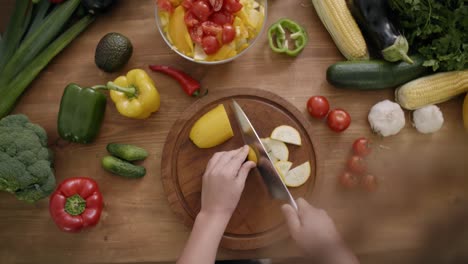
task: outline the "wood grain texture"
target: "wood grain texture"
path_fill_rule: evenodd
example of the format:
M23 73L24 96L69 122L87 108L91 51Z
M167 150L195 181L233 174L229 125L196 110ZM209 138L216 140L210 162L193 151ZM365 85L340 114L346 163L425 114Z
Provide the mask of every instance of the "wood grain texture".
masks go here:
M163 185L168 196L169 202L175 213L180 216L189 227L193 225L196 216L200 210L201 199L202 176L209 160L215 152L224 151L238 148L244 144L240 130L231 107L231 103L233 99L237 101L246 113L261 138L269 137L274 128L281 125L288 125L297 129L301 135L302 141L302 147L288 145L290 152L289 160L293 162L293 168L307 161L311 162L311 176L305 184L296 188L290 188L291 193L296 199L300 197L307 198L311 196L315 179L316 165L313 144L310 136L311 126L307 119L293 106L288 102L275 94L259 89L237 88L216 92L197 102L182 114L170 131L163 151L164 155L162 159L162 175ZM271 198L258 170L252 170L247 180L244 191L237 208L227 227L221 243L221 247L238 250L256 249L270 245L288 236L287 229L280 208L282 203ZM235 136L222 144L213 148L205 149L198 149L189 138L190 130L194 123L204 114L219 105L223 104L228 114Z
M86 85L102 84L134 68L147 68L148 64L166 64L180 68L199 80L210 93L238 87L250 87L270 91L284 98L307 115L305 105L311 94L328 96L332 108L339 107L346 109L352 117L352 124L346 132L337 134L329 130L323 121L309 119L313 128L311 132L317 156L317 177L311 199L315 206L326 209L335 222L348 245L360 256L384 256L395 253L395 262L408 263L408 256L398 252L414 252L416 264L418 257L439 253L454 254L456 248L461 248L467 225L457 220L466 220L468 197L468 163L466 159L468 141L462 125L461 97L440 105L445 117L445 123L440 132L433 135L421 135L412 126L407 112L407 126L396 136L383 139L371 133L366 117L371 106L383 99L393 99L393 90L367 92L336 89L327 83L324 73L329 65L343 59L315 13L309 0L269 1L267 26L282 17L291 17L306 28L311 41L297 59L270 52L265 32L248 52L231 63L214 66L203 66L186 61L168 48L156 28L154 17L154 0L120 0L118 5L110 12L100 17L47 67L31 85L19 101L13 113L26 113L32 121L44 127L48 133L50 144L56 155L56 177L59 182L68 177L83 175L93 177L99 184L104 196L105 208L100 224L92 230L78 234L67 234L59 231L49 217L47 199L33 205L23 203L6 193L0 193L0 263L121 263L173 261L179 256L190 231L171 210L161 183L161 159L166 138L173 124L196 100L185 95L174 81L163 75L150 73L161 95L161 110L146 120L133 120L121 117L109 99L104 123L96 142L90 145L68 144L58 140L56 122L60 99L64 88L70 81ZM371 170L378 177L379 189L375 194L367 194L359 190L346 192L337 186L337 175L343 170L354 140L362 135L374 140L376 148L371 159ZM106 154L105 145L110 142L130 143L145 147L151 154L143 164L149 173L141 180L128 180L109 174L100 168L100 159ZM129 63L120 73L108 74L99 71L94 64L94 50L100 38L110 31L117 31L129 37L134 45L134 53ZM218 259L298 256L300 252L289 239L261 249L245 251L219 250ZM4 29L12 7L13 0L0 0L0 31ZM385 263L377 259L372 263Z

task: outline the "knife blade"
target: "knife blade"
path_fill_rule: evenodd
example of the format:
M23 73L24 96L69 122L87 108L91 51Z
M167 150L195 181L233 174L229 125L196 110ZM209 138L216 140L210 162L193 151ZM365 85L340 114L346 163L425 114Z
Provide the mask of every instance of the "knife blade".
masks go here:
M297 205L289 191L283 182L267 152L265 147L259 137L258 134L252 125L249 119L238 103L234 99L232 102L232 107L236 117L236 119L242 132L243 141L252 148L257 156L257 167L270 194L273 198L284 201L292 206L297 210Z

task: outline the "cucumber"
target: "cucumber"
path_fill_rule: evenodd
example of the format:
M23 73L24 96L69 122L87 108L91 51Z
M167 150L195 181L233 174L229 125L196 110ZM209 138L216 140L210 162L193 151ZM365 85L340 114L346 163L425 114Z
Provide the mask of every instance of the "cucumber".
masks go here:
M133 145L127 144L113 143L111 143L107 145L107 151L114 156L123 159L127 161L132 161L143 160L148 157L148 152L144 149Z
M140 178L146 175L146 170L144 167L140 166L134 165L128 162L112 156L105 156L102 160L102 167L106 170L114 174L122 176L128 178Z
M429 68L423 66L424 59L420 56L412 56L411 59L415 62L411 64L404 62L393 63L381 60L357 61L349 61L339 62L330 66L327 70L327 79L329 83L339 88L348 88L366 90L375 90L395 87L410 81L426 74L429 72Z

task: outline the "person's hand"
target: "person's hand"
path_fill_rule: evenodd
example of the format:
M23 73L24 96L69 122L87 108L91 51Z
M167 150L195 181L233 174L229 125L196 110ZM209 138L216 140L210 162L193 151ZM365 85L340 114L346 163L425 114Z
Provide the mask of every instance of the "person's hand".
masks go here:
M255 163L251 161L245 162L249 149L248 145L239 149L227 152L216 152L208 163L206 170L203 176L202 187L202 191L201 212L211 215L221 216L229 219L237 206L244 188L245 182L250 170L255 167Z
M325 263L357 263L357 260L345 246L332 220L324 210L315 208L302 198L297 199L298 210L297 211L288 204L283 205L282 210L286 218L289 230L292 237L300 248L309 256L319 259Z

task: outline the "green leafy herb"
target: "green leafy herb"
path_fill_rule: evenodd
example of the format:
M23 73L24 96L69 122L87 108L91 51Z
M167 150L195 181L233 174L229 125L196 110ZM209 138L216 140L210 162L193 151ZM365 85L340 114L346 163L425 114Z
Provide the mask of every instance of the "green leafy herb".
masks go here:
M424 56L426 60L423 65L430 67L435 71L449 71L466 69L468 66L468 7L465 0L390 0L389 2L399 22L405 36L408 40L411 48Z

